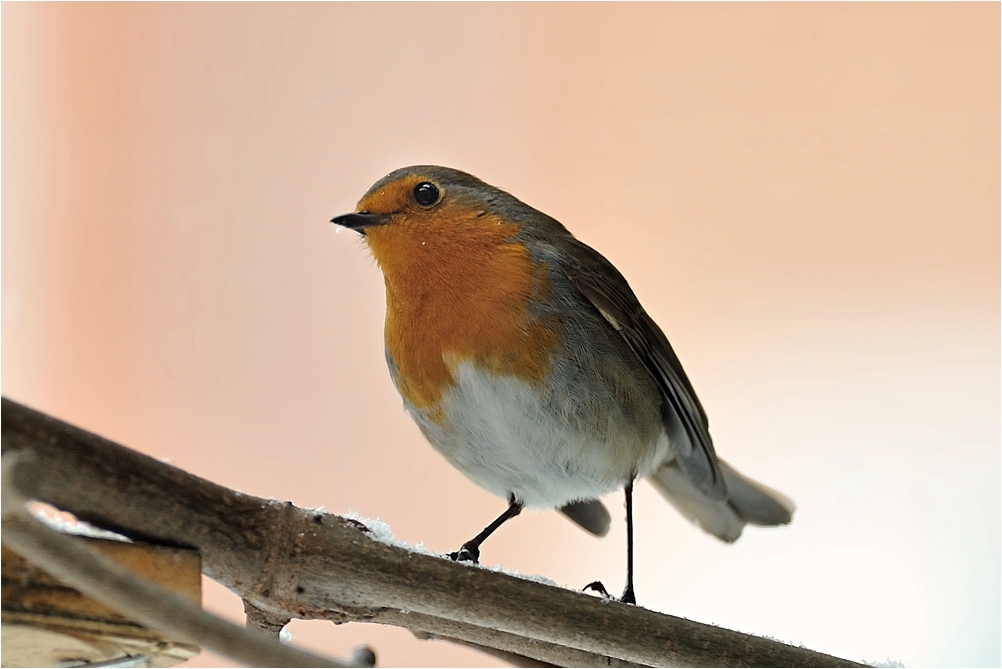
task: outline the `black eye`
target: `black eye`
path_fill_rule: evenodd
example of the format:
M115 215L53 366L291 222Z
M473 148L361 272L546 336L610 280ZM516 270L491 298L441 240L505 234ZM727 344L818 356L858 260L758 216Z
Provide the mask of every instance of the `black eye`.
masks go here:
M429 206L434 204L438 201L440 194L438 187L432 183L428 182L421 182L414 187L414 198L421 206Z

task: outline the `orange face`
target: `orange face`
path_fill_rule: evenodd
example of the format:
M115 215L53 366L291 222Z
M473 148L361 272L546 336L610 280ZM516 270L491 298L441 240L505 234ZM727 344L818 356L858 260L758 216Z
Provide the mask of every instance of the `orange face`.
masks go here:
M410 403L440 420L437 407L443 393L453 382L453 367L467 360L496 373L539 382L549 369L549 357L558 340L559 322L544 322L530 315L526 307L530 299L539 299L550 292L545 264L533 262L525 246L514 238L521 227L490 212L486 202L471 195L468 187L461 195L450 193L450 185L421 174L408 174L373 189L359 202L357 210L380 218L380 223L364 229L365 239L384 274L387 292L386 345L397 368L397 386Z

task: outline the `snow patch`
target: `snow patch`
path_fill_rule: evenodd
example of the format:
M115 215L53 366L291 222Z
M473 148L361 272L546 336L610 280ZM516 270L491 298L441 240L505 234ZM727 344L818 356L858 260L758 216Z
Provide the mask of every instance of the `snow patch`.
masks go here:
M371 538L381 543L403 549L413 553L448 559L447 555L429 550L423 543L411 544L396 538L392 533L388 524L377 519L364 518L354 511L350 511L341 517L361 524L366 527Z
M32 510L32 514L35 518L51 528L62 533L131 543L130 539L120 534L99 528L74 518L68 514L50 515L45 508Z
M388 524L377 519L364 518L353 510L341 516L346 519L357 522L368 528L368 534L375 540L388 545L404 549L412 553L420 554L452 561L447 554L431 551L423 543L411 544L396 538L392 533ZM472 565L464 563L468 566L472 566L486 570L550 586L559 587L556 582L542 575L527 574L519 571L506 569L503 565L496 565L490 566L482 564Z

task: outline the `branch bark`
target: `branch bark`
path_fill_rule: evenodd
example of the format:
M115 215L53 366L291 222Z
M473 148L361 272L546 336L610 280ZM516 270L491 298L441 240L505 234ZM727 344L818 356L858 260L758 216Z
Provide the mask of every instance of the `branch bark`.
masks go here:
M90 523L135 538L200 549L204 573L232 590L269 617L365 621L396 625L421 633L448 637L563 666L863 666L828 655L607 600L409 551L380 542L359 522L229 490L4 398L2 402L2 451L31 454L36 465L26 463L30 496L65 510Z
M145 625L192 643L210 648L228 657L252 666L323 667L374 666L331 660L279 644L276 636L274 641L255 635L203 610L185 598L142 578L127 568L93 550L75 538L46 527L27 512L10 454L3 455L3 502L2 535L3 543L66 584Z

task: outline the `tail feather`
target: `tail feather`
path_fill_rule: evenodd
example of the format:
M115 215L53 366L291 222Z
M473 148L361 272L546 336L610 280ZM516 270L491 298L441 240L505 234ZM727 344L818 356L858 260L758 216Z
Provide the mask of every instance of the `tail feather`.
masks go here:
M722 460L719 461L728 493L728 504L749 524L760 526L772 526L788 524L792 519L795 506L791 499L775 490L744 476Z
M661 467L650 477L650 481L668 502L682 515L705 531L726 542L733 542L740 536L745 523L732 507L728 505L726 500L712 500L702 493L673 461Z
M560 508L562 513L581 527L592 534L601 537L606 536L610 528L611 520L609 512L600 500L582 500L570 503Z
M707 532L726 542L732 542L739 538L745 524L764 526L782 525L790 522L795 508L791 500L783 495L742 475L720 459L720 467L727 491L727 497L723 500L714 500L703 493L690 481L688 476L673 462L664 465L650 477L650 481L668 502L685 517Z

